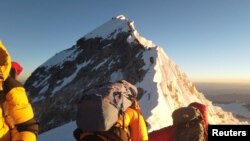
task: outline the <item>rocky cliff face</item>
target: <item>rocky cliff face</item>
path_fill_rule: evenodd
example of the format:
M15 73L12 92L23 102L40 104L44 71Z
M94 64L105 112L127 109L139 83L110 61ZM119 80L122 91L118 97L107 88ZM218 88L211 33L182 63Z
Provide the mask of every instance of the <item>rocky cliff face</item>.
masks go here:
M231 114L223 111L218 107L213 106L211 102L206 99L203 94L198 92L193 84L184 73L168 57L162 48L158 47L148 40L139 35L134 26L132 21L123 16L117 16L99 27L77 41L71 48L61 51L38 67L26 81L25 86L31 101L34 107L36 115L40 123L40 133L64 124L70 121L75 120L77 103L81 96L82 91L94 86L110 81L115 81L124 79L136 85L139 90L139 100L144 116L150 125L149 130L157 129L172 124L171 115L173 110L181 106L185 106L194 101L201 102L208 105L209 119L210 123L240 123Z

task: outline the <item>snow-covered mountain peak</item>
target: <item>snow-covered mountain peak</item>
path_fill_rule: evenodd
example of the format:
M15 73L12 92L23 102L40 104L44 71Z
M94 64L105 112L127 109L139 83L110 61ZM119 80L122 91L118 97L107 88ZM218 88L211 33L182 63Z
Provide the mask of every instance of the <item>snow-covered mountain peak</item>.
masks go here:
M115 39L118 34L124 32L130 33L130 34L127 38L127 42L130 43L136 42L137 43L143 48L148 49L156 46L152 41L145 38L139 34L135 27L134 23L135 22L130 20L123 15L119 15L115 17L114 17L110 20L100 26L87 34L80 39L78 40L85 40L93 38L99 38L108 40ZM58 53L40 66L41 67L48 67L56 65L60 67L64 62L74 60L77 55L77 51L75 54L76 49L77 49L74 45L74 47L65 50L59 53Z
M87 39L92 38L100 37L104 39L112 39L116 38L117 34L121 32L131 32L131 35L128 40L129 41L131 42L131 40L139 42L142 46L147 48L155 46L152 41L146 39L139 34L134 25L134 21L132 21L127 18L123 15L118 15L100 26L83 37Z
M34 106L36 114L41 124L40 125L41 133L54 128L75 120L78 100L82 97L82 91L94 86L111 81L115 81L124 79L133 84L137 87L139 92L138 97L142 110L143 115L150 125L148 129L150 131L164 127L172 124L172 119L171 114L177 108L187 105L192 102L199 102L208 106L209 121L212 125L216 123L220 124L224 123L241 124L232 114L225 112L221 109L213 105L211 101L207 100L204 95L196 90L195 86L173 61L169 58L163 49L139 34L135 27L134 22L129 20L124 15L119 15L100 26L80 39L71 47L58 53L49 59L35 70L25 83L25 87Z
M129 26L128 25L131 21L126 18L125 16L121 15L118 16L113 18L100 26L83 37L83 38L87 38L86 39L99 37L105 39L109 39L116 38L116 35L121 32L127 32L131 30Z

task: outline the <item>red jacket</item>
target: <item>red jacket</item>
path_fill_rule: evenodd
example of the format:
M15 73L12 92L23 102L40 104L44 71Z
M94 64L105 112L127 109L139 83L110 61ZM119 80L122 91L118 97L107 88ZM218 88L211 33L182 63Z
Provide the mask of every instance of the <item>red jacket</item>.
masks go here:
M156 130L152 132L150 132L148 136L149 136L149 141L174 141L174 137L176 130L176 126L174 125L172 125L158 130Z

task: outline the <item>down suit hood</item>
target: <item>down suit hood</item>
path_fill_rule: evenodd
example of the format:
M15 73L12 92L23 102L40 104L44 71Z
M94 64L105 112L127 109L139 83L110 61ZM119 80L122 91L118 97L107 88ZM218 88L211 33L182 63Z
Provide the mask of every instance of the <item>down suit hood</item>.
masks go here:
M2 76L5 81L9 75L11 67L11 58L8 52L7 51L7 50L1 41L0 42L0 73L2 73Z

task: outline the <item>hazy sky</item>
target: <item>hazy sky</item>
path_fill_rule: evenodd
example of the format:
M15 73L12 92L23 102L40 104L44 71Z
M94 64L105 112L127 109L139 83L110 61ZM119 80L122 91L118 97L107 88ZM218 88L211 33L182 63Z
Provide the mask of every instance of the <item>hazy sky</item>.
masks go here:
M1 0L0 5L0 39L8 49L11 55L13 60L18 61L23 65L24 71L21 77L25 78L40 65L57 53L74 45L77 40L89 32L116 16L122 14L135 22L135 27L141 35L163 48L167 54L188 76L192 81L202 81L218 79L217 81L225 79L229 80L234 79L238 79L250 80L250 7L250 0L123 0L31 0Z

